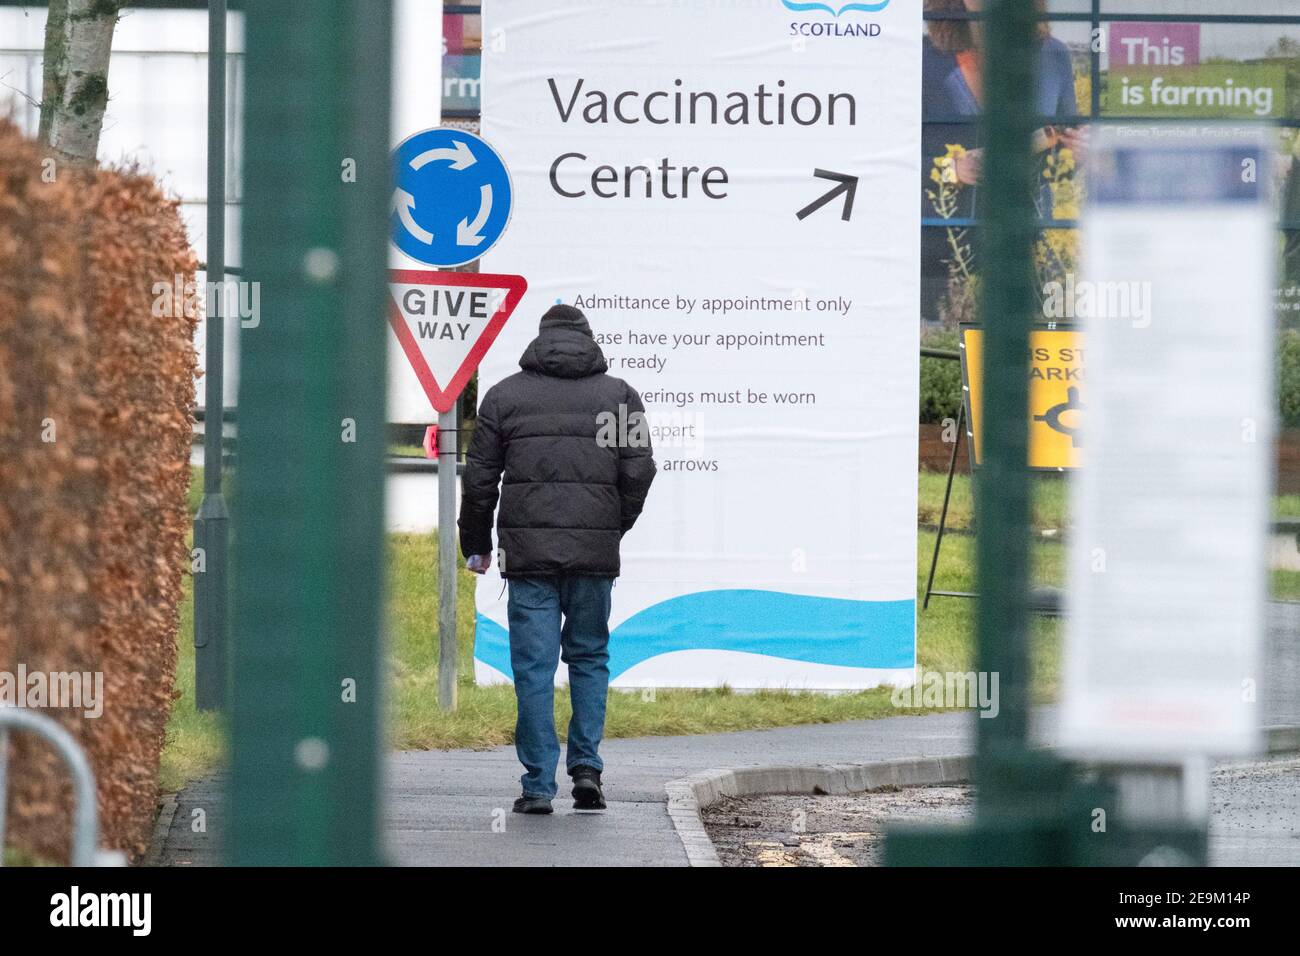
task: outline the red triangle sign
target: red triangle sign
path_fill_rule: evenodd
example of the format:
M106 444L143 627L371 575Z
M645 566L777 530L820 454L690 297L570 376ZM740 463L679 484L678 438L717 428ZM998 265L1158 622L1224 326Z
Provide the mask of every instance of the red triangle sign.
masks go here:
M499 274L408 270L389 270L390 325L435 411L448 413L527 289L523 276Z

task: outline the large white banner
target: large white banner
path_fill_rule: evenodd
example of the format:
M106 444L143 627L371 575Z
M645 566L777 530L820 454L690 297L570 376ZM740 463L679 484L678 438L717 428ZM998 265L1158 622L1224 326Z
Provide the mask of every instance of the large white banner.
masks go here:
M614 590L610 670L615 687L688 686L859 688L911 682L915 653L918 373L921 0L845 3L648 0L490 0L484 5L483 132L510 165L516 202L511 225L482 268L526 276L529 291L480 369L480 393L514 371L543 311L560 301L586 312L610 363L610 372L638 388L648 409L659 472L640 522L623 540L623 571ZM479 585L475 672L481 682L510 678L504 593L495 568Z

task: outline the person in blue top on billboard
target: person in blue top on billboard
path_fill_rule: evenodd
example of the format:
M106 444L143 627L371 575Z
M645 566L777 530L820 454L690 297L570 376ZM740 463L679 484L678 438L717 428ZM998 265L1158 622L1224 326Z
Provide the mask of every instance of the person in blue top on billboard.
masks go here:
M970 219L976 216L976 198L983 173L984 152L980 138L979 119L983 104L982 23L966 19L928 19L923 51L922 109L923 114L922 215L927 218ZM936 320L955 274L965 275L974 268L974 243L968 243L959 228L954 243L951 229L926 227L922 237L923 317ZM1079 112L1071 53L1065 44L1052 36L1050 23L1043 21L1039 27L1039 57L1035 106L1040 118L1075 117ZM1086 146L1085 132L1073 125L1044 125L1034 135L1034 149L1044 161L1066 148L1078 162ZM961 14L981 12L984 0L924 0L926 14ZM1050 188L1044 183L1036 196L1041 217L1052 217L1053 201ZM1045 0L1035 0L1039 13L1046 11Z

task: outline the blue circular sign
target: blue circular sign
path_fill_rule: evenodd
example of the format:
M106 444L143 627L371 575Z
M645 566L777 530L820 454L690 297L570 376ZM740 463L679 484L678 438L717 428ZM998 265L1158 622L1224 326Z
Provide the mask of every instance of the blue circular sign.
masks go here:
M395 180L391 216L392 241L403 253L421 262L442 267L459 266L479 258L501 237L509 221L513 195L509 174L501 157L486 142L471 133L451 128L431 128L408 137L394 150Z

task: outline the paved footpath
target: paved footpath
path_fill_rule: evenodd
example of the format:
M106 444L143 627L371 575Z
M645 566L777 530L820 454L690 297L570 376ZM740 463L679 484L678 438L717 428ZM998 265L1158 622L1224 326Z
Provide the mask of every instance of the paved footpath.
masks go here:
M386 840L391 861L411 865L687 865L686 855L667 814L664 783L704 770L750 766L830 764L971 753L972 712L958 712L724 734L611 740L602 745L609 810L603 814L575 814L563 788L553 817L528 817L508 812L520 789L513 748L394 753L388 761ZM1298 833L1277 823L1300 815L1297 777L1289 769L1221 775L1212 838L1216 860L1237 862L1288 857ZM217 863L223 820L220 775L196 782L177 796L174 812L163 809L165 836L151 861L167 865L211 865ZM1300 640L1300 603L1273 603L1265 658L1268 662L1261 696L1266 724L1300 724ZM1037 741L1051 745L1051 710L1038 713L1042 726ZM192 833L194 810L203 809L207 831Z
M607 813L574 813L563 789L553 816L523 816L509 812L521 772L511 748L394 753L389 757L385 832L390 860L404 865L589 865L686 866L688 860L667 813L664 783L702 770L749 766L828 764L970 753L973 714L961 712L700 736L632 738L605 742ZM1298 865L1300 857L1300 758L1293 757L1218 767L1214 779L1211 825L1211 862L1217 865ZM156 862L165 865L216 865L224 820L220 775L191 784L179 796ZM1052 711L1040 712L1039 741L1050 744ZM206 816L206 833L191 832L196 808Z
M947 756L970 752L973 717L968 711L699 736L612 739L602 744L607 813L574 813L565 788L555 802L556 813L550 817L515 815L508 810L519 789L520 769L511 746L479 751L407 751L392 754L388 763L387 840L391 860L404 865L687 865L686 855L667 814L664 783L699 771L724 767L859 762L921 756ZM219 775L192 784L180 794L158 861L163 865L214 865L224 823ZM204 811L207 832L193 834L191 824L196 807Z

